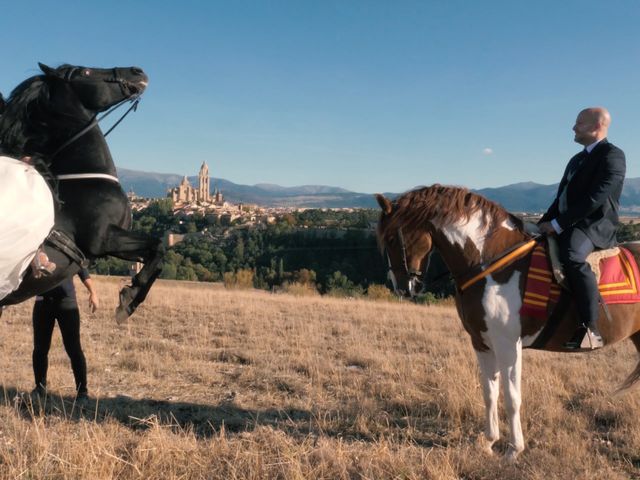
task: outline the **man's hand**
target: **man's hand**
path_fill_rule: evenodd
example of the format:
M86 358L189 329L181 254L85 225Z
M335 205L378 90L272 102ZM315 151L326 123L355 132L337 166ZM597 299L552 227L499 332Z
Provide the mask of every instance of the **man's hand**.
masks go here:
M99 301L97 296L94 291L89 294L89 306L92 313L96 313L95 312L99 307Z
M537 225L541 233L547 235L553 235L557 234L551 222L543 222Z

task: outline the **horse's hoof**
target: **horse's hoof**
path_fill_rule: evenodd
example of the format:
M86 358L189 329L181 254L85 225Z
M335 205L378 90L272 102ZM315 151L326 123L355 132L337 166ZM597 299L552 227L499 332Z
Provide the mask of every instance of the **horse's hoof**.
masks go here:
M119 292L119 304L115 312L115 318L117 323L121 324L125 322L133 312L134 308L132 307L133 301L135 297L137 291L130 286L126 286Z
M480 434L482 435L479 435L476 441L477 446L479 447L481 451L482 451L488 455L493 456L494 452L492 447L496 440L492 441L488 440L484 434Z
M518 456L522 450L522 449L519 450L514 447L515 446L509 445L506 453L505 454L505 459L508 463L513 464L515 464Z
M119 305L115 310L115 319L117 324L120 325L126 323L130 315L127 311L126 307Z

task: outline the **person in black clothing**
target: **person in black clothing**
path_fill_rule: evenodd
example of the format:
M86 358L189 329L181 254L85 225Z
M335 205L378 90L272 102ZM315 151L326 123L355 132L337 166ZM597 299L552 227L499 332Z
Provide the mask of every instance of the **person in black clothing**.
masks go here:
M86 399L88 394L87 387L86 361L81 347L80 336L80 318L73 281L73 277L69 277L56 287L36 297L33 312L34 348L32 357L34 374L36 387L33 392L39 395L46 395L48 360L48 354L51 342L54 325L57 319L65 349L70 359L76 385L76 394L78 399ZM83 268L78 274L89 293L89 304L91 311L95 312L99 305L98 298L88 271Z
M602 346L603 342L597 324L599 316L599 293L596 278L586 261L587 256L596 249L603 249L615 246L619 204L626 171L626 162L624 152L606 139L611 119L609 112L604 107L594 107L581 110L573 128L575 135L574 140L585 147L583 151L575 155L568 164L559 186L556 198L539 222L541 233L557 235L561 260L566 270L567 278L575 297L580 324L572 339L565 344L566 348L574 349L588 346L592 348Z

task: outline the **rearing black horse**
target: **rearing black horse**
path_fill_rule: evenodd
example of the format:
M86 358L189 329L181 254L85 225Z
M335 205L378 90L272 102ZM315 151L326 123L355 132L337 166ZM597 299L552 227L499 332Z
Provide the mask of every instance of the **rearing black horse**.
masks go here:
M130 261L143 261L144 267L120 293L120 303L116 310L116 320L121 321L127 318L145 298L151 286L161 271L164 249L160 240L146 235L127 231L131 226L131 212L128 200L118 180L115 166L104 136L96 121L96 116L121 102L136 98L145 90L149 79L142 69L135 67L101 69L67 65L54 68L39 64L43 74L29 78L14 89L3 108L0 101L0 148L3 154L17 158L29 156L39 159L45 166L45 175L57 196L54 230L61 230L75 243L88 259L110 255ZM46 252L57 267L52 276L36 279L29 270L18 289L0 301L0 306L18 303L51 288L65 278L77 272L80 266L68 256L47 244Z

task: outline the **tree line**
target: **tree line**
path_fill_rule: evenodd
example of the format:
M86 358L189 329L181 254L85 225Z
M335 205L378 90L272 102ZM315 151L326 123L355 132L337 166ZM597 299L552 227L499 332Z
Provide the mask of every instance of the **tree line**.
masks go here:
M184 240L167 250L161 278L170 279L235 283L250 283L255 288L271 290L295 284L309 286L321 293L342 294L352 296L364 294L371 285L385 284L387 268L378 249L373 227L378 217L378 210L327 210L315 209L288 212L277 217L274 223L249 224L246 219L240 218L224 226L219 218L195 214L183 217L173 215L170 199L162 199L151 203L147 208L134 213L133 229L160 237L169 232L185 235ZM95 260L94 271L99 274L128 275L130 263L111 257Z
M169 232L186 235L184 240L167 251L161 278L211 282L223 281L227 284L271 290L299 285L323 294L357 296L369 291L372 287L386 284L387 266L378 249L373 226L378 219L379 209L365 209L352 211L313 209L282 214L271 224L250 224L242 217L224 226L217 217L196 214L182 217L173 215L171 199L154 200L147 208L134 213L133 229L160 237ZM428 293L425 298L429 301L454 294L455 286L449 276L443 275L447 270L440 256L435 251L427 275ZM98 274L129 275L130 263L111 257L96 260L92 270ZM640 240L640 225L629 222L620 225L617 234L619 242ZM383 289L374 288L379 296Z

